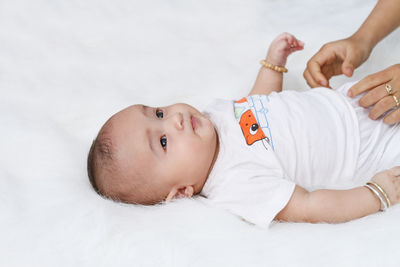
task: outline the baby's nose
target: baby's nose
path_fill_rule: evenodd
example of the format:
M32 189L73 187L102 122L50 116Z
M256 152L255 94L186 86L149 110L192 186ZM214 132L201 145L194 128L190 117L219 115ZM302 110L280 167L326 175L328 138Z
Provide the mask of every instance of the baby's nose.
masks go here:
M179 112L175 113L171 118L171 120L170 120L173 126L174 127L178 130L182 130L184 129L183 120L183 114Z

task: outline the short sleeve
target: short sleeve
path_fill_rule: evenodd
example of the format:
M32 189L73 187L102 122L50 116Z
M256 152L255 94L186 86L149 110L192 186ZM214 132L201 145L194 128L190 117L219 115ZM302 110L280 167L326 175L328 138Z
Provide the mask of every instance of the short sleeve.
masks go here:
M226 183L224 186L219 188L221 192L212 200L215 204L241 217L245 220L261 227L268 227L279 212L286 206L290 199L295 188L295 183L289 180L278 177L272 175L264 174L249 175L249 173L242 173L240 172L235 174L233 178L231 182Z

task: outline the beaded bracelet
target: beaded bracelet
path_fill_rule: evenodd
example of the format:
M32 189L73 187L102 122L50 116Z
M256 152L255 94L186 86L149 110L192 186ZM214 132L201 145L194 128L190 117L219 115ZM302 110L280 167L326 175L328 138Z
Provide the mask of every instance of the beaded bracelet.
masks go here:
M387 204L382 197L375 188L368 184L365 184L367 185L363 185L372 191L379 199L381 203L381 207L383 206L384 207L379 209L381 210L379 211L386 211L387 207Z
M288 72L288 69L287 68L275 65L272 64L264 60L262 60L261 59L260 64L263 66L272 70L282 73L284 72L284 73Z

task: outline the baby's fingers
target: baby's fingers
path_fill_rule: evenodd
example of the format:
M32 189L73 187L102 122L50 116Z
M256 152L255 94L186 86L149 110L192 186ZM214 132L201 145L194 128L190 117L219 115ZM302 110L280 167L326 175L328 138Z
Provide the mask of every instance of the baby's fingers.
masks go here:
M293 45L294 41L295 41L295 37L292 35L288 33L286 33L286 40L288 44Z
M293 46L295 47L290 47L290 53L292 53L296 51L303 50L303 47L299 46Z
M304 48L304 43L302 41L298 40L294 37L294 39L292 43L288 43L290 47L289 48L290 53L292 53L296 51L303 50Z
M287 34L286 39L287 43L292 47L304 47L304 42L303 42L299 40L294 36L290 34Z
M294 36L294 39L293 46L298 47L299 47L303 48L304 46L304 42L301 42L303 41L296 39Z
M300 41L296 41L294 45L291 46L291 48L294 48L294 51L300 50L304 49L304 43Z

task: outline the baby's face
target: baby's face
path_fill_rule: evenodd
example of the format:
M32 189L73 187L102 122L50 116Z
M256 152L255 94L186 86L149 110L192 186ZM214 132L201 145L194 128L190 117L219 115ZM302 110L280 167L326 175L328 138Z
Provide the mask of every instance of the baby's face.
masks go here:
M217 135L214 127L210 120L193 107L186 104L176 104L166 107L156 108L139 105L134 105L127 108L114 115L110 120L112 124L114 139L118 148L118 157L126 177L139 171L145 179L156 179L153 184L161 187L159 192L164 192L162 198L168 200L175 197L188 196L200 192L205 182L215 160L217 152Z

